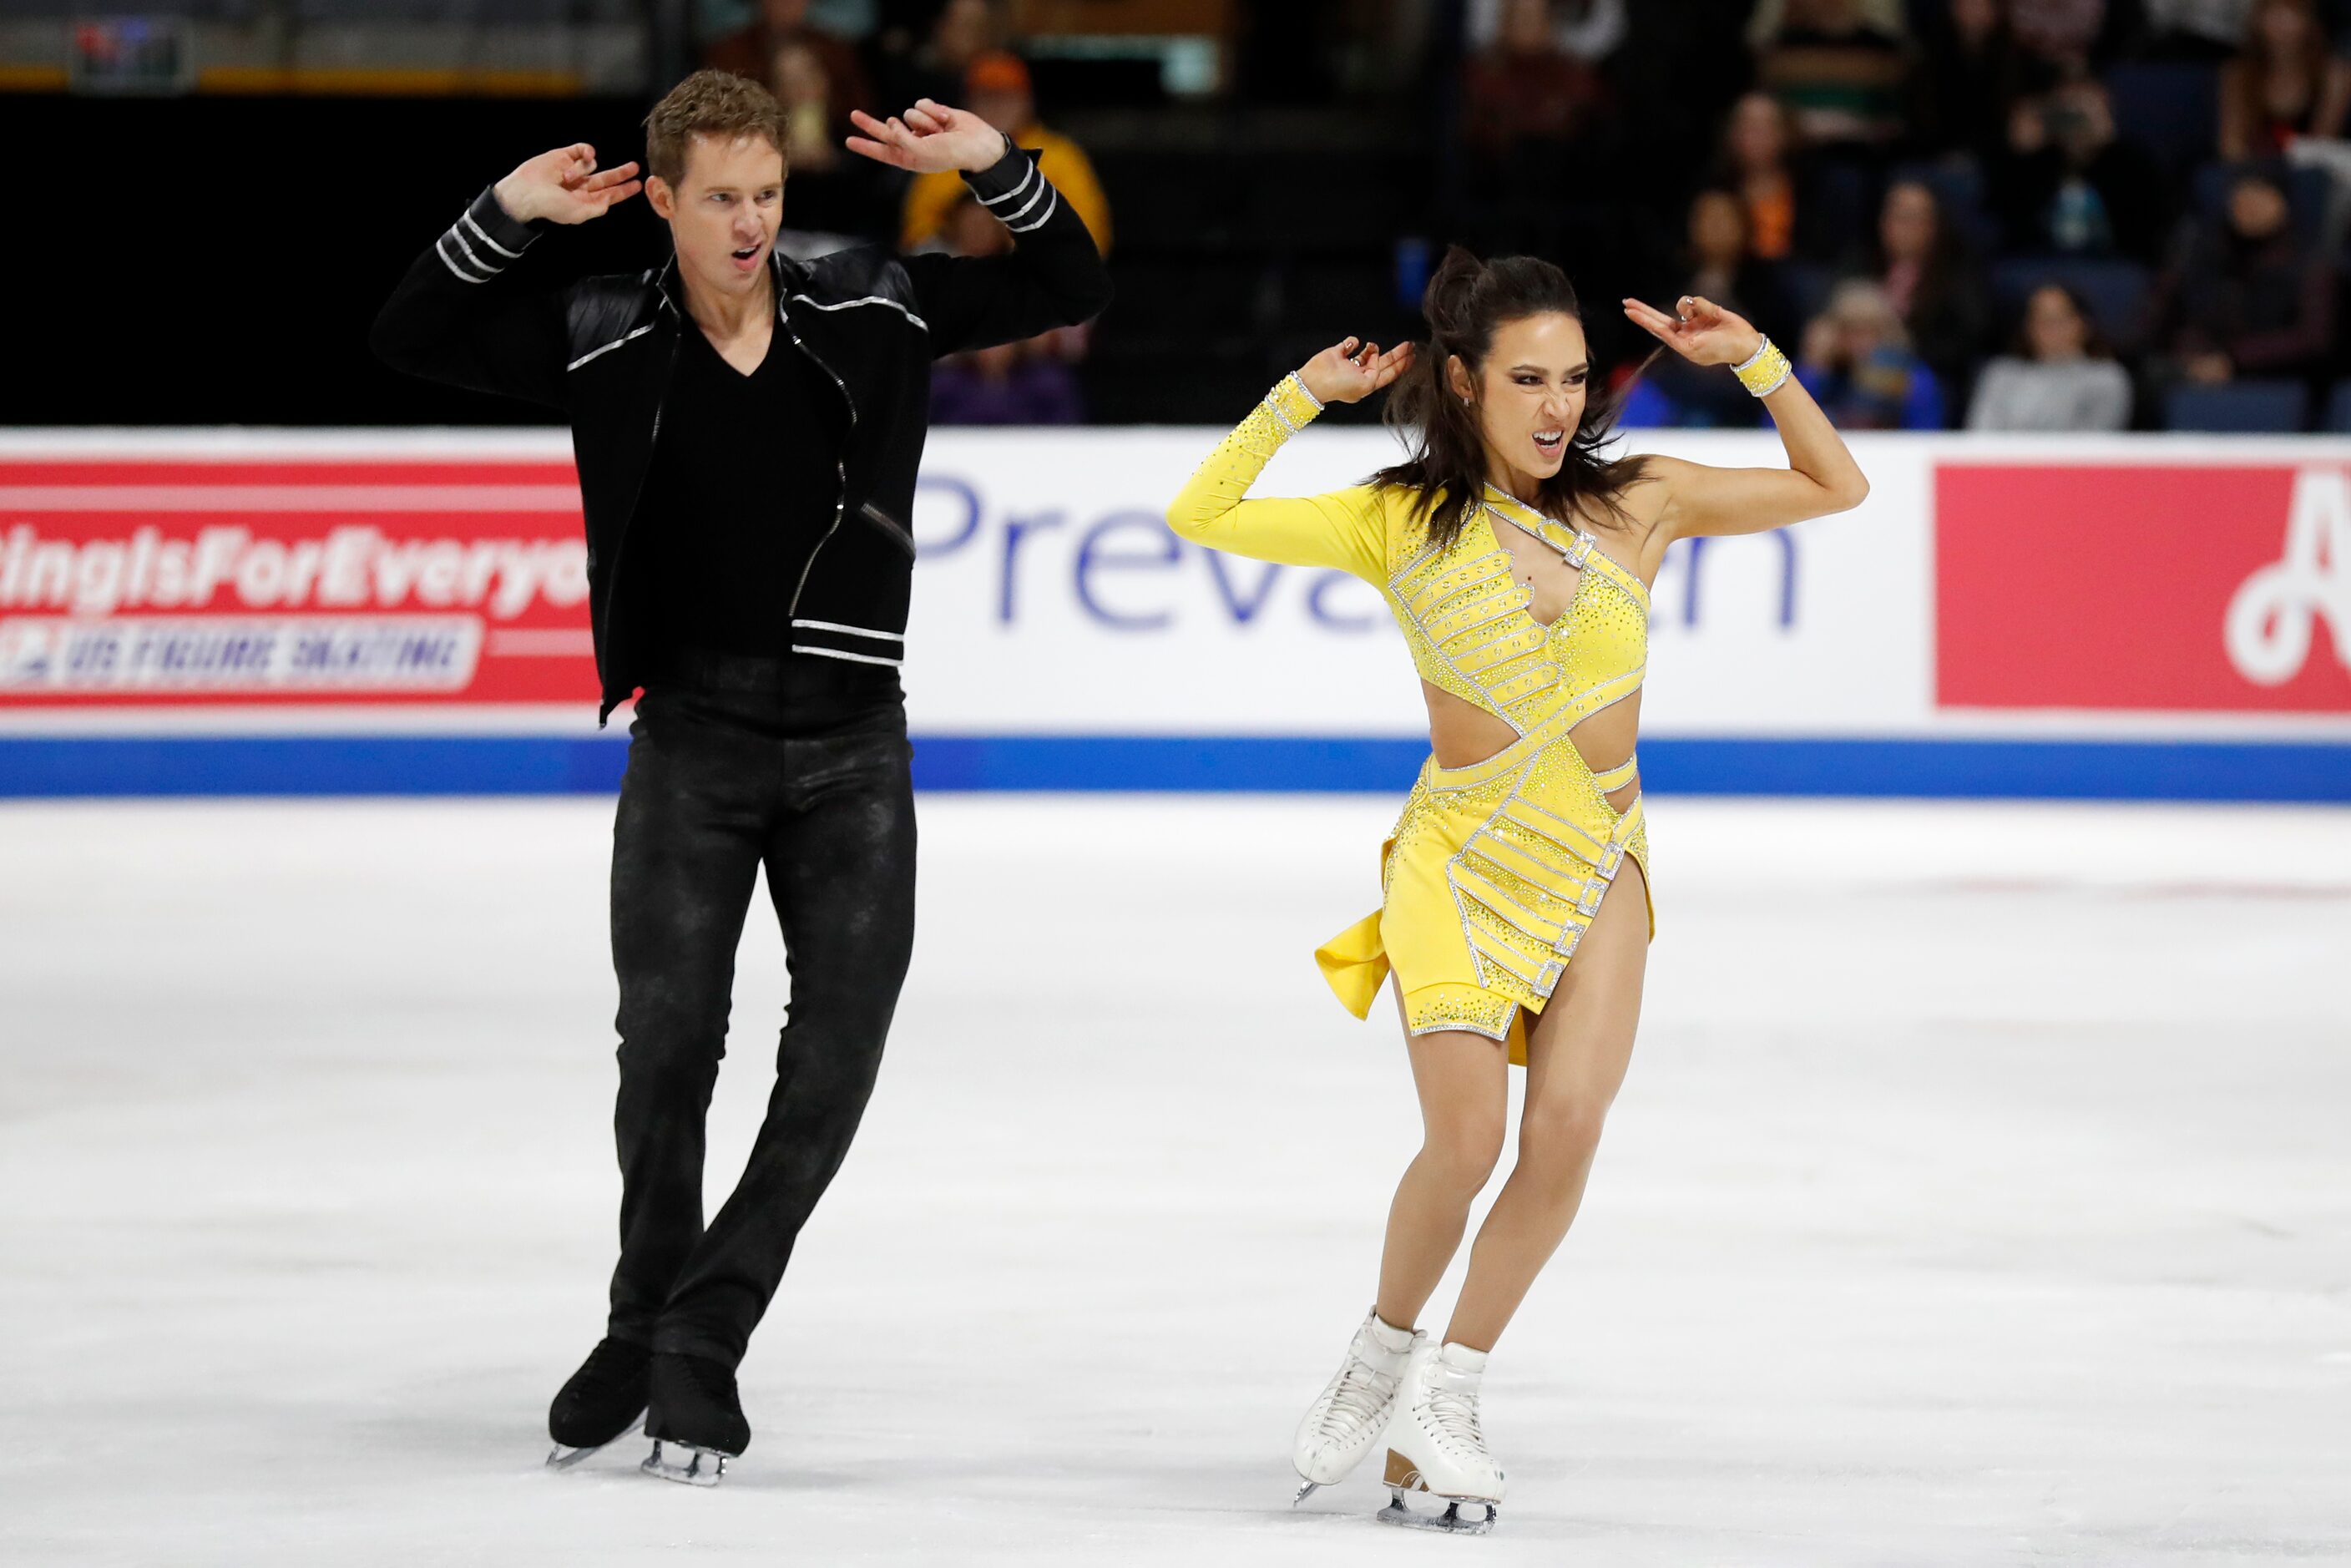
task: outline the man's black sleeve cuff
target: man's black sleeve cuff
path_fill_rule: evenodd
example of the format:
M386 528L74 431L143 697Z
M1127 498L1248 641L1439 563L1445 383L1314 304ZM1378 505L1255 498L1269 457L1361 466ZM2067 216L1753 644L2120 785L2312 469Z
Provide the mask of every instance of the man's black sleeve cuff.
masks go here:
M455 277L469 283L485 283L496 277L522 255L539 235L539 226L517 220L507 214L496 200L494 187L486 189L435 243L435 251Z
M1007 136L1005 155L985 170L965 172L964 181L985 207L1016 234L1026 234L1042 225L1059 206L1059 193L1042 175L1032 153L1016 147Z

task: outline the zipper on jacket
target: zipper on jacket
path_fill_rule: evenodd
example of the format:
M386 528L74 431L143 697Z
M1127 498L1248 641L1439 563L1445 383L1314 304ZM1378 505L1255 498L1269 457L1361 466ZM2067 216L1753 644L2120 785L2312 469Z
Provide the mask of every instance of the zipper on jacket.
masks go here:
M837 532L846 510L847 487L846 468L846 441L835 465L839 485L834 518L810 553L787 609L787 622L797 619L799 604L818 555ZM800 339L784 308L780 278L778 282L778 313L789 338L796 347L831 379L841 394L848 411L850 430L853 434L858 423L858 409L843 380Z
M656 399L644 468L641 471L628 510L624 515L619 537L615 539L609 566L611 589L606 602L608 624L619 620L614 614L621 580L620 570L626 543L653 462L668 391L674 382L676 359L682 346L682 336L674 335L671 352ZM670 307L665 294L661 295L655 312ZM599 727L605 726L610 711L608 707L600 712ZM600 691L600 705L606 695Z
M917 546L910 531L872 500L861 504L861 515L877 527L911 559L915 558Z

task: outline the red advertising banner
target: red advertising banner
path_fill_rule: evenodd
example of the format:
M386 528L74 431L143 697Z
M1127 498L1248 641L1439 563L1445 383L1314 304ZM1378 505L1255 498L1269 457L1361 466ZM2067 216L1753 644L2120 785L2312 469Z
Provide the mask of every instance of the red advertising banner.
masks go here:
M570 462L244 458L78 461L0 460L0 707L318 703L592 704L596 695L579 492Z
M2339 462L2196 465L1936 464L1936 693L1939 707L2351 713L2351 476Z

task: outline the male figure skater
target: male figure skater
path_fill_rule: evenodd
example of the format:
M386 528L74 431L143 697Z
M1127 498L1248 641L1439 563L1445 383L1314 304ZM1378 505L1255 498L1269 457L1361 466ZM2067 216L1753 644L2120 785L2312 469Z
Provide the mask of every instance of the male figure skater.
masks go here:
M798 1233L844 1157L870 1093L911 950L915 841L900 669L911 582L911 513L933 358L1084 321L1108 303L1109 280L1088 231L1024 154L977 116L926 101L887 123L860 114L852 150L910 172L956 170L1018 240L1011 255L977 260L857 248L800 266L775 253L785 182L783 110L756 83L708 70L684 79L648 116L644 191L674 244L667 265L642 274L553 282L528 251L553 227L595 218L641 188L636 163L600 170L594 149L576 144L534 157L483 193L412 266L375 322L373 349L397 370L562 409L572 427L585 517L601 717L642 686L614 831L611 925L619 990L621 1241L606 1335L553 1401L551 1464L570 1464L647 1420L653 1473L708 1485L749 1442L734 1372L780 1280ZM792 997L767 1114L738 1186L705 1230L702 1209L705 1118L727 1029L734 953L761 864L786 943Z

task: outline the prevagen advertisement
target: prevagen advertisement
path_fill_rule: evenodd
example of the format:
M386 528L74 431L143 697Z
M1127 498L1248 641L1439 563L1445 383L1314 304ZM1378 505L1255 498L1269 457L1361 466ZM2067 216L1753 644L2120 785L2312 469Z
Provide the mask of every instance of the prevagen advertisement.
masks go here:
M1654 585L1642 753L1649 789L2351 800L2351 444L2319 439L1862 437L1854 443L1874 490L1856 511L1762 535L1677 543ZM579 504L567 437L559 433L419 432L396 434L20 434L0 439L0 794L609 789L619 777L626 710L599 734ZM936 431L912 519L919 546L904 678L925 788L1403 789L1426 748L1417 679L1375 588L1340 573L1268 565L1199 549L1165 528L1163 507L1222 433L1218 431ZM1358 482L1396 451L1379 430L1314 428L1273 460L1257 493L1306 495ZM1769 434L1655 434L1639 446L1729 466L1785 463Z
M1186 430L1125 433L1092 455L1047 433L937 440L918 494L916 601L909 639L909 693L916 727L1016 732L1426 737L1426 710L1401 637L1375 588L1339 571L1271 566L1204 549L1174 538L1160 513L1219 435ZM1923 503L1912 466L1874 497L1868 511L1767 536L1691 541L1670 551L1653 594L1651 677L1643 697L1646 731L1864 732L1917 720L1928 678L1931 632L1926 535L1917 527L1874 527L1870 517L1913 515ZM1311 433L1279 454L1256 488L1259 494L1307 495L1357 483L1397 454L1384 432L1356 429ZM1715 445L1712 456L1745 463L1768 458L1773 449Z

